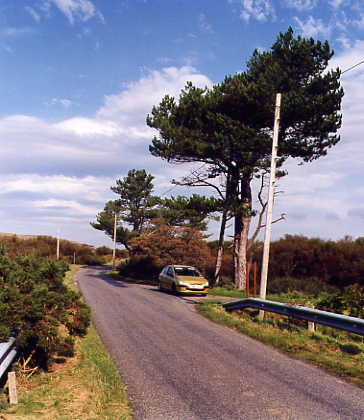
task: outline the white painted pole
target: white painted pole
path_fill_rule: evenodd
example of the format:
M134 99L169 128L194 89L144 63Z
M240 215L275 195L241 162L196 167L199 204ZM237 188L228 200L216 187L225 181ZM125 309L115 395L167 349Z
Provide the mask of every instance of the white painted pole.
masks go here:
M116 249L116 239L117 221L117 214L115 210L114 219L114 230L113 243L113 247L112 264L112 268L115 269L115 265Z
M274 194L275 182L276 164L278 144L278 140L280 117L281 98L281 94L277 93L276 97L275 114L271 161L270 176L266 221L264 244L260 288L260 299L266 299L267 278L268 272L269 256L271 232ZM260 311L259 316L260 320L264 318L264 311Z

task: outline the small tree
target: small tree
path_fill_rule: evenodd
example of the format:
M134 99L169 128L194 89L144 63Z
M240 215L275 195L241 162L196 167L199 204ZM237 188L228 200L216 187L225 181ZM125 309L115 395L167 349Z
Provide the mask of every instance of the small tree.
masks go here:
M200 231L194 228L186 226L173 226L169 225L162 220L154 220L144 233L138 237L133 238L131 241L132 252L131 253L131 266L137 265L141 271L136 274L147 274L156 276L164 265L171 264L186 264L196 266L202 270L207 268L211 260L211 255L210 250ZM143 268L147 267L147 272L143 273Z
M157 215L156 207L159 201L158 197L152 195L153 189L153 176L149 174L144 170L138 170L134 169L129 171L127 176L116 181L116 186L112 186L111 190L119 196L117 200L106 203L104 210L97 215L96 222L92 222L91 226L98 230L104 231L110 238L113 238L114 232L114 221L115 213L117 216L117 233L116 238L117 242L123 244L129 251L129 240L134 236L139 235L148 222ZM121 226L120 222L126 223L131 229Z

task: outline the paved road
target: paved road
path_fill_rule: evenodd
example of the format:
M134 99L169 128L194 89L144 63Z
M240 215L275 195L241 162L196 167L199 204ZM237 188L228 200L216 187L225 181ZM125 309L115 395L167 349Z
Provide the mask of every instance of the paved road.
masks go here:
M106 268L83 268L78 275L79 286L92 309L94 322L128 387L128 392L137 420L268 420L272 419L309 420L364 420L364 391L301 361L294 360L265 345L220 325L215 324L196 313L193 301L160 292L152 287L122 283L109 278L105 273Z

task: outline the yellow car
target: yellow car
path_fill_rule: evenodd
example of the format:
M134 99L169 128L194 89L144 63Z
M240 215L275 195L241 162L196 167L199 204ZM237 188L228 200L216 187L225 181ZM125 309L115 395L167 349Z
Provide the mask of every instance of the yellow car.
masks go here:
M159 276L159 286L160 290L167 290L176 293L200 294L207 295L209 286L208 280L204 278L198 270L192 266L182 265L169 265L164 267Z

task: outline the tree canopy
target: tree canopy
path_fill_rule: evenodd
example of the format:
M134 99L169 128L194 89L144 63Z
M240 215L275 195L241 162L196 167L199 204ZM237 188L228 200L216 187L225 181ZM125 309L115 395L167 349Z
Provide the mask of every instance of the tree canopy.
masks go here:
M192 227L202 231L207 230L207 219L213 217L212 215L220 210L222 206L221 201L213 197L207 197L194 194L191 197L179 196L161 199L160 208L160 216L169 224L173 226L181 226Z
M281 127L279 135L279 155L277 167L290 157L308 162L325 155L328 149L340 140L336 133L341 124L340 108L343 91L340 86L340 70L327 71L327 65L333 53L328 44L294 35L290 27L287 32L280 34L270 50L262 52L256 49L247 64L246 71L227 77L219 84L209 89L198 88L188 82L177 101L167 94L158 106L154 106L147 118L147 124L159 132L150 145L150 153L172 162L202 162L206 164L206 177L213 178L223 173L226 178L226 196L225 205L235 214L235 230L236 280L238 289L243 287L249 226L253 215L251 182L254 177L269 169L271 156L271 141L273 129L275 96L278 91L283 94L282 102Z
M139 235L147 222L157 216L157 212L156 207L159 201L158 197L152 195L154 186L152 182L154 177L143 170L132 169L128 171L127 176L116 181L116 185L111 187L111 190L119 196L116 200L107 202L103 211L98 214L96 218L96 222L91 222L91 226L98 230L104 231L110 238L113 238L114 232L114 217L117 216L117 221L116 238L117 242L129 249L129 240L133 237ZM119 222L125 222L129 227L122 226Z

